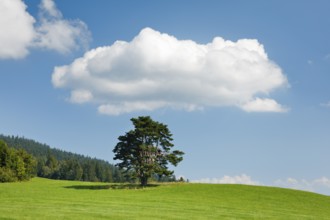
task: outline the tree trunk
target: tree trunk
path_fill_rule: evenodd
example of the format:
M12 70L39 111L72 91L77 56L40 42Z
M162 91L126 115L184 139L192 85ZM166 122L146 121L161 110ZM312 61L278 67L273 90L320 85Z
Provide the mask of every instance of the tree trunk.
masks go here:
M146 185L147 187L148 182L148 178L149 177L144 176L140 177L140 180L141 186L145 187Z

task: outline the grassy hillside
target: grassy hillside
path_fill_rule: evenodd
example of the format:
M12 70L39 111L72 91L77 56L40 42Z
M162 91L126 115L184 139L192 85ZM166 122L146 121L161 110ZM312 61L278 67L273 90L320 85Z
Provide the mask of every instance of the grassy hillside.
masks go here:
M65 181L59 181L36 178L29 182L0 184L0 219L123 219L300 219L330 219L330 197L306 192L275 188L238 185L179 184L160 185L143 189L128 189L132 186L127 185Z

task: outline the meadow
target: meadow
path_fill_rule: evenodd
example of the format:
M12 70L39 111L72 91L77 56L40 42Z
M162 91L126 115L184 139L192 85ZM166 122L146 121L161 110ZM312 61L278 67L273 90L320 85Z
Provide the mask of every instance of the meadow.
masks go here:
M129 219L288 219L313 219L317 220L330 219L330 197L313 193L279 188L241 185L222 185L181 183L153 185L145 188L139 188L134 185L97 183L70 181L63 181L34 178L29 182L6 183L0 184L0 219Z

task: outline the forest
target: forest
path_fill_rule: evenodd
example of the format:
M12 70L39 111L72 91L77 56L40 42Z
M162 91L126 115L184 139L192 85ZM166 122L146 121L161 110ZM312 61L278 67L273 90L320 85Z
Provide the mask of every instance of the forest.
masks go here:
M36 161L36 164L34 172L36 176L52 179L71 180L77 180L99 182L124 182L125 179L118 168L105 161L69 152L64 151L48 146L48 145L39 143L33 140L22 137L14 136L8 136L0 135L0 140L3 140L10 147L16 149L24 149L29 154L33 155Z

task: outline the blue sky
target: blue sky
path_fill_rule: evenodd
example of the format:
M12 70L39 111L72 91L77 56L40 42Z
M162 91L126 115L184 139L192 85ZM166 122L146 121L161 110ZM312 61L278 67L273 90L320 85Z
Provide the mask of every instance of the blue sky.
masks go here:
M61 149L112 161L112 150L117 142L117 137L132 128L130 118L145 115L168 125L173 134L175 145L186 153L184 160L175 170L176 175L182 175L192 181L220 183L226 182L271 185L309 190L330 195L330 89L328 85L330 81L330 18L328 14L329 1L140 1L96 1L6 0L0 2L0 101L0 134L25 136Z

